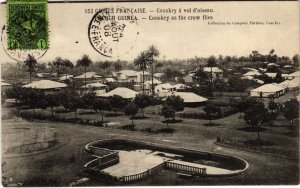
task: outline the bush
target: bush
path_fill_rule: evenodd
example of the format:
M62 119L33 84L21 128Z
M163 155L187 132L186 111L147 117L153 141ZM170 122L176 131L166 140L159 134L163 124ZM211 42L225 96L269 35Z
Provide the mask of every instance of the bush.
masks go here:
M13 112L9 112L6 114L2 114L2 120L4 120L13 119L15 115L14 114Z
M197 113L197 112L192 113L182 112L177 114L178 117L190 119L209 119L209 117L205 114L207 113L201 112ZM216 115L212 116L212 119L219 119L233 114L238 112L238 109L234 107L220 107L221 114L217 113Z
M135 126L136 125L131 124L129 125L125 125L120 127L120 129L128 130L132 131L136 131Z
M273 142L261 140L258 144L257 141L258 140L245 140L247 141L233 139L229 138L217 137L217 142L220 143L231 146L243 149L252 150L260 152L268 153L278 155L283 155L289 157L296 158L295 153L288 149L286 150L276 146Z
M103 125L101 121L94 121L93 124L94 126L103 127Z
M183 113L178 113L177 116L182 118L195 119L206 119L206 113L195 113L197 112L192 113L188 113L182 112Z

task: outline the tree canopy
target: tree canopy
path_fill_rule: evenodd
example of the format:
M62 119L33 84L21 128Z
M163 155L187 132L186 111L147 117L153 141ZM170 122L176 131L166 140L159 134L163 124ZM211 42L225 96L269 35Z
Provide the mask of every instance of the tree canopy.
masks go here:
M134 101L138 108L140 108L142 111L143 118L144 116L144 108L148 107L149 106L150 106L152 101L150 96L145 94L139 94L135 97Z

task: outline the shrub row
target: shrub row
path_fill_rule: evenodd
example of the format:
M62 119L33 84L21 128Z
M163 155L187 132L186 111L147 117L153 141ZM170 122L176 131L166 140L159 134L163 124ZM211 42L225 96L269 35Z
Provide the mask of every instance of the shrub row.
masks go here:
M212 117L212 119L219 119L225 117L226 117L233 114L238 112L238 109L233 107L220 107L220 109L221 113L217 114ZM209 119L209 115L208 117L207 114L203 112L195 113L197 112L192 113L182 112L180 113L178 113L177 116L182 118L197 119Z
M22 111L24 112L20 112L19 115L20 116L23 118L28 120L31 121L34 119L41 120L47 120L57 122L64 122L69 123L80 124L85 125L98 126L102 127L103 125L101 121L94 120L96 121L86 119L86 120L79 118L76 119L72 118L68 119L70 118L55 116L49 116L39 113L30 112L26 111Z
M266 153L277 155L280 155L293 158L297 158L297 153L294 152L289 150L285 150L281 148L276 148L276 146L265 146L255 145L245 144L245 141L232 139L228 138L221 137L217 137L217 143L219 143L235 147L242 149L251 150ZM260 141L263 142L265 141Z

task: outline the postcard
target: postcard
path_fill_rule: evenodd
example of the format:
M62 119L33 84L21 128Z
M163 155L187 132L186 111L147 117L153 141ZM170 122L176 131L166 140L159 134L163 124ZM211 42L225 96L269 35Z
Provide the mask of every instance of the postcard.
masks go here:
M36 0L9 0L0 4L1 48L1 145L2 183L3 187L28 186L50 187L55 186L182 186L219 185L299 185L299 92L300 81L299 58L299 1L187 1L144 2L108 1L58 1Z

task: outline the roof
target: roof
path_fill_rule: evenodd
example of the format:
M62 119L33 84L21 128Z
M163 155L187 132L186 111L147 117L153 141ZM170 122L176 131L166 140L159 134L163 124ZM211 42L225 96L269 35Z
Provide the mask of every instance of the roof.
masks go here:
M11 86L11 84L3 82L2 81L1 79L1 86Z
M298 83L297 83L293 80L286 80L278 84L280 86L284 88L295 88L299 86Z
M143 73L143 71L139 71L129 70L123 70L118 73L123 74L130 77L135 76L142 75ZM148 74L148 76L152 74L146 71L144 71L144 75L147 76Z
M174 86L172 86L172 85L168 83L163 83L165 84L160 84L155 87L156 88L162 88L167 89L174 88Z
M296 71L296 72L290 74L287 76L296 77L300 77L300 71Z
M252 79L255 81L260 84L264 84L264 81L263 81L259 79Z
M260 71L265 72L267 71L267 69L261 68L259 68Z
M152 74L146 71L145 72L144 70L144 74L145 76L149 75L148 76ZM143 73L142 71L139 71L136 73L142 75Z
M185 84L177 84L172 87L175 87L177 89L185 89L190 87Z
M243 79L253 80L255 78L252 76L245 76L245 75L240 78Z
M137 76L137 71L131 70L123 70L118 72L120 73L118 74L123 74L129 76Z
M85 87L89 88L94 87L107 87L107 85L97 82L98 83L90 83L83 86L81 86L81 88L85 88Z
M108 82L115 82L115 79L111 78L106 78L105 81Z
M284 88L278 85L273 83L274 84L266 84L252 90L250 91L255 92L260 92L271 93L279 91L284 90Z
M159 77L159 78L163 76L165 74L163 73L154 73L154 77Z
M263 75L256 70L254 71L250 71L242 75L247 76L254 76Z
M62 76L58 79L61 81L68 79L73 78L73 75L71 75L67 74L67 75Z
M153 84L161 84L162 82L154 78L153 79ZM149 81L145 81L146 84L152 84L152 80L147 80Z
M80 79L89 78L87 79L94 78L99 78L103 77L98 75L94 72L86 72L86 74L84 73L78 76L74 77L75 78Z
M49 89L62 88L67 87L67 85L63 83L53 81L49 80L42 80L34 82L33 82L29 84L22 86L26 88L45 89Z
M118 95L123 98L126 99L130 99L135 98L135 96L139 93L137 92L136 92L128 88L123 87L119 87L115 89L103 94L97 95L96 93L96 96L105 97L109 97L114 95Z
M279 65L274 63L268 63L267 66L274 66L279 67Z
M244 70L257 71L257 70L253 68L246 67L242 69L244 69Z
M203 70L205 72L212 72L210 71L215 72L224 72L218 67L204 67Z
M277 73L263 73L269 77L274 78L276 77ZM290 75L286 74L282 74L281 73L282 77L286 77Z
M208 99L198 95L192 92L175 92L173 93L169 93L168 96L172 95L179 96L183 99L185 103L195 103L204 102L208 100Z

